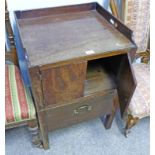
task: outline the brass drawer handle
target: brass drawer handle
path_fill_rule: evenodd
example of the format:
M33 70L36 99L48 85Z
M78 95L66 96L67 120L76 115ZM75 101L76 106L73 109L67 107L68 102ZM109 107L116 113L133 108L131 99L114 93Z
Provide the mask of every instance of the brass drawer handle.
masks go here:
M91 111L92 110L92 106L88 105L84 105L79 107L75 109L74 110L74 114L79 114L81 112Z

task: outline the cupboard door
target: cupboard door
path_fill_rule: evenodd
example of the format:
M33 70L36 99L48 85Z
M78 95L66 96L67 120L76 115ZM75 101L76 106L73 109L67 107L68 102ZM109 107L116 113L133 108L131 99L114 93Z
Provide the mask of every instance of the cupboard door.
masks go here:
M42 77L42 83L44 99L46 106L53 104L57 104L57 103L61 104L62 103L67 102L80 97L83 96L84 88L84 83L86 76L86 74L87 62L83 61L85 62L80 62L56 67L52 67L48 69L44 70L41 71Z
M127 109L131 99L136 87L136 81L134 73L132 66L130 62L130 59L128 54L125 54L122 58L118 71L117 78L116 77L117 85L118 93L120 104L120 105L121 114L122 118L125 113Z

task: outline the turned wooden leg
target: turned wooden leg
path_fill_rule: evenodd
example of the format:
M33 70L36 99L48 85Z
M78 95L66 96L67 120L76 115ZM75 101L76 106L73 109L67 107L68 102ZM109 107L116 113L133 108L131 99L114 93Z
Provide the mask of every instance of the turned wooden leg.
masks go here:
M113 102L113 106L112 109L111 114L107 114L105 117L101 118L102 122L103 122L106 129L107 129L111 128L112 122L114 118L116 112L119 104L118 93L117 95L117 90L115 90Z
M28 128L32 136L32 141L33 145L37 147L41 147L42 145L39 135L38 125L37 120L32 120L28 122Z
M136 125L139 120L139 118L137 117L135 117L130 114L128 114L127 119L127 120L124 133L124 134L126 138L129 132L130 134L130 129L135 125Z

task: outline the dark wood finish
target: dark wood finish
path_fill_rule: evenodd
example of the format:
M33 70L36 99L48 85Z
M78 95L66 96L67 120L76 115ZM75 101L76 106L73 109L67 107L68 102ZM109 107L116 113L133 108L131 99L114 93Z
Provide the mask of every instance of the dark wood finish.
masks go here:
M85 10L83 5L75 6L79 9L78 13L77 11L70 12L74 10L74 6L67 7L67 9L62 7L54 8L54 10L64 10L64 13L58 14L52 14L50 10L53 10L53 8L49 9L44 9L29 11L24 11L20 12L22 18L17 16L18 12L16 12L17 21L19 25L19 30L23 44L26 49L29 60L29 65L30 67L39 65L43 65L57 63L62 61L66 61L74 59L82 58L86 58L91 55L96 56L106 54L112 51L119 51L123 52L122 48L123 49L128 48L136 48L136 47L132 40L132 31L128 29L125 25L119 21L96 3L92 3L93 7L89 7ZM93 49L94 53L89 54L86 52ZM50 13L46 16L43 14L48 11ZM36 13L40 15L39 17L36 17ZM80 8L82 7L82 12ZM117 22L117 27L115 26ZM28 15L30 15L30 19Z
M134 47L132 48L130 48L130 50L128 52L130 56L132 62L133 62L137 49L137 47L134 41L133 36L133 31L123 24L123 22L118 19L116 18L118 17L112 16L111 15L109 12L102 11L104 10L102 8L99 4L96 8L100 14L102 14L106 20L110 23L120 32L124 35L133 43Z
M60 105L54 108L52 108L46 111L47 115L48 122L47 124L49 132L58 128L66 127L70 125L74 124L91 119L93 118L103 116L101 115L111 113L111 108L113 104L113 96L114 92L112 91L106 91L108 92L102 91L103 92L99 92L83 97L78 99L70 103L62 105Z
M103 122L106 129L110 129L112 124L112 122L114 118L116 112L119 105L119 100L117 90L114 91L113 104L111 109L111 113L110 114L106 114L106 116L104 122ZM102 117L101 120L103 121Z
M38 114L39 125L40 129L40 137L43 147L45 150L49 148L49 144L48 133L47 123L51 120L47 120L46 111L42 113L43 112L38 111L37 115Z
M128 54L126 54L122 59L119 70L117 76L117 86L118 92L120 103L120 107L122 118L125 113L127 109L131 99L136 87L137 82L136 81L132 66Z
M110 128L118 106L120 104L122 116L127 107L135 86L132 69L130 63L129 53L135 52L136 46L132 39L132 31L128 28L125 25L96 3L88 3L90 4L85 4L70 6L51 8L23 11L15 11L15 17L21 39L21 43L27 56L28 67L29 69L33 94L36 105L42 140L44 148L48 148L48 132L56 129L61 128L97 117L101 118L106 128ZM126 96L128 101L126 103Z
M105 11L99 4L98 6L97 4L96 9L108 22L112 25L121 33L126 37L134 44L134 48L136 48L136 46L133 40L133 31L127 27L127 26L122 23L124 22L122 22L115 17L111 15L108 11ZM111 22L112 21L114 22Z
M42 83L41 73L39 69L39 67L33 67L35 68L31 68L29 71L31 79L31 82L32 90L35 102L36 107L38 110L42 108L44 108L45 105L43 95L42 85L41 81Z
M43 96L42 84L41 75L39 68L40 67L35 67L30 69L30 73L32 89L33 94L36 107L38 119L39 121L40 132L41 138L40 136L44 149L48 149L49 148L48 141L49 141L48 139L48 135L46 123L46 111L45 113L41 113L40 114L39 109L43 109L45 105L44 99Z
M52 67L56 67L61 65L65 65L77 62L78 63L80 61L87 61L94 60L98 59L103 58L111 57L124 54L129 53L127 52L131 53L131 48L125 48L125 49L114 51L103 53L91 55L86 55L88 56L82 57L74 58L70 60L64 60L59 62L48 64L43 65L39 66L40 70L44 70L48 69Z
M121 26L124 32L124 34L126 37L130 37L131 41L132 40L131 35L132 35L132 31L126 26L113 16L106 10L97 3L95 2L93 3L82 4L76 5L64 6L60 7L46 8L32 10L20 11L16 11L15 14L18 20L19 19L34 18L46 16L49 16L50 14L55 16L56 15L66 14L82 12L85 11L96 10L102 14L104 18L108 19L107 20L111 18L115 20L119 24L121 24Z
M76 63L68 65L56 67L53 67L53 68L41 71L42 77L43 93L46 106L53 104L62 103L67 102L80 97L83 96L84 88L84 81L86 77L86 73L87 63L85 62L79 62L81 63ZM50 84L49 82L50 80Z

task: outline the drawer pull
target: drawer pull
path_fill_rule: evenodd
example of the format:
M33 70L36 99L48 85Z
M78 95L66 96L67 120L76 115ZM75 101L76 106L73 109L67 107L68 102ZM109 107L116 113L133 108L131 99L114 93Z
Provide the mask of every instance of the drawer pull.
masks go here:
M74 110L74 114L79 114L81 112L91 111L92 110L92 106L88 105L85 105L81 106Z

